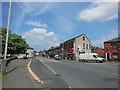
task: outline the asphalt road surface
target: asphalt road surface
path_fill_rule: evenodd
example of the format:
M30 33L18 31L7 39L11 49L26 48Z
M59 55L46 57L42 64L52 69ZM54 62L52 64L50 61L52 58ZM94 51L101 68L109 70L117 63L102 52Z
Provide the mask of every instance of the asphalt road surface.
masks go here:
M33 59L31 64L31 68L32 70L39 78L41 80L45 83L40 85L42 86L40 87L45 88L69 88L68 84L62 79L60 75L58 75L55 73L53 73L55 72L51 70L38 60L37 59Z
M118 88L118 64L116 63L86 63L74 61L62 60L57 60L38 57L39 61L46 65L46 67L48 67L52 69L56 73L62 76L60 77L72 88Z

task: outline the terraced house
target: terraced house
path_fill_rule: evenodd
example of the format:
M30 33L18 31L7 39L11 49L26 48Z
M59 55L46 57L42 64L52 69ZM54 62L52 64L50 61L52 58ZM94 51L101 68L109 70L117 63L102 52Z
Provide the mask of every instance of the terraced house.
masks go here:
M120 37L116 37L118 38L115 38L111 40L104 42L104 51L106 59L106 60L115 59L120 59Z

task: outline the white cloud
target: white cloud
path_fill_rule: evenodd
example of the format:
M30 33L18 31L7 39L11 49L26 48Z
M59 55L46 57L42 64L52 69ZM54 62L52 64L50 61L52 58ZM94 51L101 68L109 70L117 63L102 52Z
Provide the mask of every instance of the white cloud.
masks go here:
M53 3L44 3L36 2L38 3L34 2L35 3L31 2L25 2L23 1L25 0L21 0L24 2L20 2L20 4L18 1L18 5L22 8L20 9L25 10L23 11L30 14L28 15L35 16L33 15L38 15L42 14L51 9L54 5Z
M114 30L112 31L106 35L105 35L97 40L93 41L92 42L93 45L95 46L104 47L103 44L104 46L104 42L112 39L118 37L118 30Z
M77 17L77 20L81 20L92 21L98 21L96 22L107 21L112 20L118 18L118 3L116 2L93 2L95 3L91 3L93 4L88 8L80 12Z
M27 16L41 15L42 14L49 10L53 7L54 7L54 3L49 3L45 2L47 3L33 2L25 2L24 0L20 0L20 2L16 2L17 5L21 10L18 11L16 15L17 15L15 21L16 23L16 27L17 29L20 28L21 23L23 19Z
M40 22L42 21L36 22L38 21L30 21L32 20L25 22L25 24L30 25L32 25L38 27L47 28L47 24Z
M49 36L54 36L55 35L54 32L48 32L50 33L47 33L44 35L48 37Z
M30 47L31 46L37 50L40 51L38 50L42 50L48 48L52 46L57 46L59 44L59 40L57 36L54 32L47 32L47 30L42 28L35 28L26 32L22 35L26 40L29 45L30 43Z
M41 10L34 14L34 15L38 15L42 14L47 11L51 9L53 6L53 4L49 3L47 4L45 4L43 8Z

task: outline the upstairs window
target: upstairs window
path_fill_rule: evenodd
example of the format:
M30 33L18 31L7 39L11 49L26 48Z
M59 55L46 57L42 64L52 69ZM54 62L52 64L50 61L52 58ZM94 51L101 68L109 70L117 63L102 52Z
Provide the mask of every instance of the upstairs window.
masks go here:
M85 49L85 43L83 43L83 49Z
M88 49L88 44L86 44L86 49Z
M111 43L111 49L118 49L118 47L117 43Z
M91 44L89 44L89 49L91 49Z
M112 45L113 47L118 45L116 44L118 43L111 43L111 47Z
M85 40L85 37L83 35L83 40Z

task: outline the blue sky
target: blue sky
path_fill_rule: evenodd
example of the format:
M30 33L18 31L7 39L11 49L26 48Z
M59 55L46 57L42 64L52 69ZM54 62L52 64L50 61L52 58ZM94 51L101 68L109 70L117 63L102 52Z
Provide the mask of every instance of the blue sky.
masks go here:
M13 2L12 5L11 20L10 31L11 29L13 33L16 33L23 36L29 45L37 50L37 51L41 50L46 49L52 46L56 46L60 43L76 36L84 33L90 40L94 46L104 47L103 46L103 42L110 39L117 37L118 33L118 8L117 3L109 2L104 3L98 2L100 3L90 2ZM2 25L3 27L7 27L7 18L9 2L3 2L2 5Z

